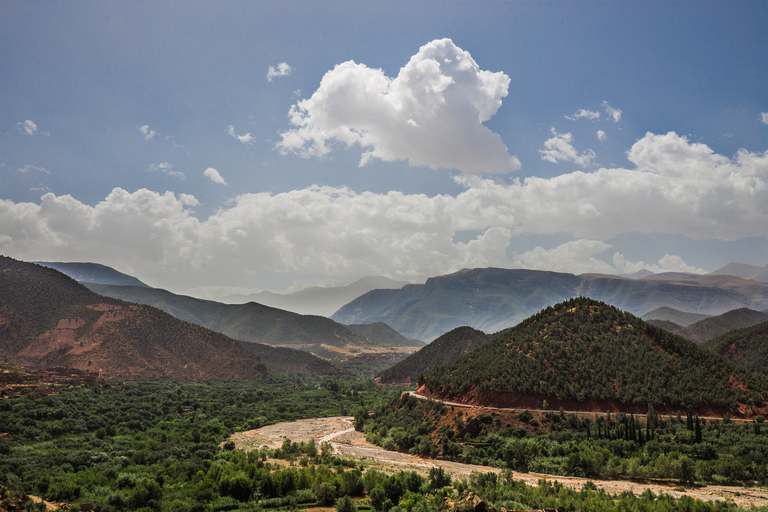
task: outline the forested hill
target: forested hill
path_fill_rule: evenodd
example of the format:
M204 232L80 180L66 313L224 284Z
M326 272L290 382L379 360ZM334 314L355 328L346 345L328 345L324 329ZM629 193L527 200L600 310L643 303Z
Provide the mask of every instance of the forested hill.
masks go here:
M613 409L640 412L652 403L659 410L673 411L692 407L702 415L725 413L751 415L765 411L766 379L743 368L678 336L672 335L612 306L587 298L575 298L545 309L451 364L440 367L427 377L424 390L433 396L471 403L505 406L541 407L545 400L549 407L601 411Z
M470 352L488 341L490 337L481 331L465 326L454 329L443 335L397 364L379 374L374 380L378 383L387 385L391 384L406 385L417 382L420 375L427 375L441 365L452 362L462 355Z
M110 375L156 376L195 378L252 378L266 375L267 369L259 359L245 351L238 342L220 334L176 319L154 308L130 304L99 296L56 270L0 256L0 354L8 363L47 367L64 366L95 372L101 369Z
M706 349L713 351L727 358L735 361L750 370L764 374L768 374L768 321L750 327L734 330L704 342L701 346Z

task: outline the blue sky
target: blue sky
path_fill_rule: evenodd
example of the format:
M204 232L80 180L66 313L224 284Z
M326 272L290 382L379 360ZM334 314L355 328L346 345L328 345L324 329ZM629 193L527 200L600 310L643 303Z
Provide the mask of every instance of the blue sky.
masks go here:
M0 8L0 253L26 260L93 261L113 266L157 286L200 295L345 283L367 274L414 281L468 267L501 266L580 272L630 273L640 269L706 272L730 262L768 264L768 4L763 2L4 2Z

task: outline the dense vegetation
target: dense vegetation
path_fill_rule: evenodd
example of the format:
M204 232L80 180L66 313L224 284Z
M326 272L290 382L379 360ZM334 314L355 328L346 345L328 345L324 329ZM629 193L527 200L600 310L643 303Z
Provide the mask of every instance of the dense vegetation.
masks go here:
M402 383L414 383L423 375L429 374L441 365L454 361L460 356L473 350L488 341L490 337L481 331L466 326L454 329L443 335L402 361L380 373L377 379L381 384Z
M691 414L664 418L652 411L648 419L620 413L575 415L561 412L491 411L472 413L434 401L425 401L403 395L377 410L375 416L358 424L366 433L367 439L386 448L474 464L489 465L518 471L597 478L657 479L667 481L732 484L756 481L768 485L768 430L761 416L747 423L736 423L727 418L707 421Z
M12 345L18 340L20 334L24 335L28 332L12 332L14 328L26 330L30 329L32 335L37 335L55 327L59 319L76 309L81 313L84 305L92 303L94 294L72 279L53 269L18 261L4 256L0 256L0 311L12 312L18 318L18 322L6 322L0 326L0 339ZM118 304L116 300L106 299L102 302Z
M768 375L768 321L753 326L732 331L710 340L702 344L703 348L710 350L736 362L753 371Z
M285 496L298 485L295 475L270 473L263 463L264 453L233 454L229 445L220 446L233 431L257 428L274 422L349 413L354 408L368 408L382 401L387 393L368 380L341 378L314 381L269 378L257 381L199 381L148 380L100 388L66 388L58 395L43 397L31 392L20 398L0 400L0 431L8 434L8 440L0 439L0 485L21 493L37 494L51 501L98 503L101 510L134 510L147 506L156 510L230 510L224 504L257 494L266 499ZM324 464L333 466L337 463L330 457L323 458L318 446L312 454L322 458ZM335 482L335 471L324 479ZM242 489L244 477L248 479L247 492Z
M503 392L539 395L554 404L556 400L573 401L595 400L599 403L610 399L628 405L674 408L713 406L738 410L740 403L747 407L764 408L764 394L768 387L763 377L752 373L678 336L669 334L611 306L586 298L575 298L544 310L449 365L442 366L426 378L426 385L432 393L450 397L468 393L478 397L488 392Z
M8 440L0 439L0 509L20 503L26 511L45 509L22 498L31 493L52 501L72 503L70 512L92 505L95 512L145 511L150 512L294 510L316 505L336 505L337 512L355 512L358 508L380 512L408 512L469 511L478 496L493 510L565 507L567 511L692 511L701 512L735 510L729 502L704 503L687 497L677 500L647 492L638 497L628 493L612 497L589 483L580 492L543 480L535 488L514 480L509 470L500 475L473 473L469 479L454 481L441 469L431 469L428 476L402 472L389 475L333 456L325 445L285 441L279 450L238 451L226 439L231 432L285 420L344 413L355 407L359 419L371 406L382 412L388 392L367 381L341 378L312 381L293 378L252 381L143 381L102 388L70 388L55 396L41 397L32 392L20 398L0 400L0 431L9 432ZM420 401L420 406L436 409L437 405ZM272 459L286 459L290 465L274 463Z

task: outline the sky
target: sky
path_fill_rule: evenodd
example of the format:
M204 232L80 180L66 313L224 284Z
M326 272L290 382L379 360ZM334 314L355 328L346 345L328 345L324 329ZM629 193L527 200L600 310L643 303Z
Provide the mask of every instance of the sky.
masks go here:
M419 2L327 1L92 1L59 2L5 0L0 11L0 254L27 261L84 261L105 264L161 288L202 297L347 284L363 276L382 275L412 283L465 268L492 267L627 274L640 270L706 273L732 262L768 265L768 2L716 1Z

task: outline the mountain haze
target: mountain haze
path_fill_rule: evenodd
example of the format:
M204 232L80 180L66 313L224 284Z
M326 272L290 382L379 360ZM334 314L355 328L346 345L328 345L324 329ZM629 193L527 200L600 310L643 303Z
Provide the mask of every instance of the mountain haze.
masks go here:
M637 315L642 315L662 307L708 315L717 315L743 307L759 310L768 308L768 284L732 276L682 274L659 274L638 279L608 275L586 274L578 276L572 274L533 270L485 268L463 270L452 274L430 278L424 285L407 285L398 290L374 290L349 303L333 315L332 319L344 324L384 322L406 337L429 341L450 330L465 325L487 332L496 332L516 324L542 309L572 297L584 296L603 301Z
M746 328L764 322L768 321L768 313L745 308L739 308L720 315L708 318L672 332L700 344L706 341L722 335L730 331Z
M350 344L365 344L367 341L343 326L325 317L309 315L302 315L252 302L244 304L225 304L172 293L162 289L92 284L87 283L88 288L101 295L136 303L154 306L180 319L201 325L239 340L274 345L302 345L325 344L336 346Z
M376 277L370 276L360 279L348 285L336 287L311 287L292 293L276 293L267 291L248 295L232 295L219 299L220 302L231 303L244 303L253 301L261 304L305 315L316 315L329 317L343 306L358 297L374 289L399 289L407 283L380 276Z
M764 267L740 263L730 263L710 273L710 275L730 275L752 280L764 282L768 282L768 264Z
M681 327L686 327L707 318L711 318L712 315L707 315L680 311L667 307L661 307L645 314L640 317L645 321L658 320L665 321L674 323Z
M147 287L147 285L136 278L118 271L110 267L104 265L93 263L88 263L40 262L35 262L36 264L55 269L77 281L91 283L118 285Z

